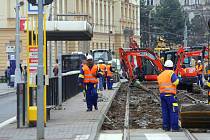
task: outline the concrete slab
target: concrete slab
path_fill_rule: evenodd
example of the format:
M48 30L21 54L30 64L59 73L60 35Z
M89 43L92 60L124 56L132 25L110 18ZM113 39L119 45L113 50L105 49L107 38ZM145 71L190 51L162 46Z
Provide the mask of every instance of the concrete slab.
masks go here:
M187 140L189 139L185 136L184 132L166 132L160 129L136 129L134 130L130 130L130 140ZM118 137L123 135L122 130L104 130L106 131L101 131L100 136L98 140L103 140L104 137L107 137L111 140L118 136ZM210 138L210 133L194 133L194 134L198 139L199 140L209 140Z

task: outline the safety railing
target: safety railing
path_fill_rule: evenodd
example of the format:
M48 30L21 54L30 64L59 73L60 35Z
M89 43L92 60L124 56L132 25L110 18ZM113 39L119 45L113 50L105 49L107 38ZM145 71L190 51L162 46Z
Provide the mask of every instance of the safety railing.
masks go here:
M7 83L7 78L4 76L0 76L0 83Z
M80 90L78 84L78 79L79 71L71 71L73 72L69 72L62 75L62 100L63 102L79 93ZM27 92L26 83L20 83L18 84L17 85L17 92L16 90L17 96L17 128L19 128L25 125L27 113ZM58 104L59 97L58 82L58 77L53 77L49 79L49 84L47 87L47 93L46 97L47 101L47 120L51 119L50 118L50 110L51 106L57 106ZM32 101L32 96L28 96L30 97L30 104Z
M66 73L62 75L62 101L65 101L70 98L74 96L79 93L80 90L78 84L78 79L79 71L73 71ZM58 105L58 99L59 95L58 84L58 77L53 77L49 79L49 86L47 88L47 105L51 105L56 106Z

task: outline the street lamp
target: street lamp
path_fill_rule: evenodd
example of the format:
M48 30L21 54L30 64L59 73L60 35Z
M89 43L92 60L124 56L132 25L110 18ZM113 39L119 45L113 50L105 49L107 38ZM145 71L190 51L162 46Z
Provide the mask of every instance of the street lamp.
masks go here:
M20 63L20 20L19 13L20 7L24 5L24 2L22 1L19 2L19 0L16 0L16 9L15 7L16 15L16 64L15 75L15 79L16 85L21 82L21 78Z

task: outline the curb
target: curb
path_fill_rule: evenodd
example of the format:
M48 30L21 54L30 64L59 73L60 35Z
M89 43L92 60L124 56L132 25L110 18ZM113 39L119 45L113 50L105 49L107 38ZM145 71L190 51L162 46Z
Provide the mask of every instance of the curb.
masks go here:
M93 131L91 131L96 133L92 135L91 136L89 139L90 140L97 140L101 129L102 125L104 121L105 117L104 115L105 114L107 114L108 110L109 110L114 99L120 87L120 85L124 82L119 82L116 87L117 88L110 101L106 108L104 113L103 115L102 113L101 115L100 120L96 128L93 128Z
M0 97L3 96L13 93L15 93L17 91L15 90L11 91L9 91L1 93L0 92Z

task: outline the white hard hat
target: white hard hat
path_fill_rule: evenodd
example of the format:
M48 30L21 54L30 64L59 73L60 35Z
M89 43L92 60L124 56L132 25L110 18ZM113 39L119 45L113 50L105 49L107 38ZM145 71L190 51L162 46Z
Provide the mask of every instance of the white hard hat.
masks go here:
M112 64L112 61L108 61L108 64Z
M87 55L87 60L93 59L92 55Z
M201 60L198 60L198 63L201 63Z
M99 60L98 63L103 63L103 60Z
M173 66L173 62L170 60L166 60L165 65L164 63L164 67L167 67L172 68Z

